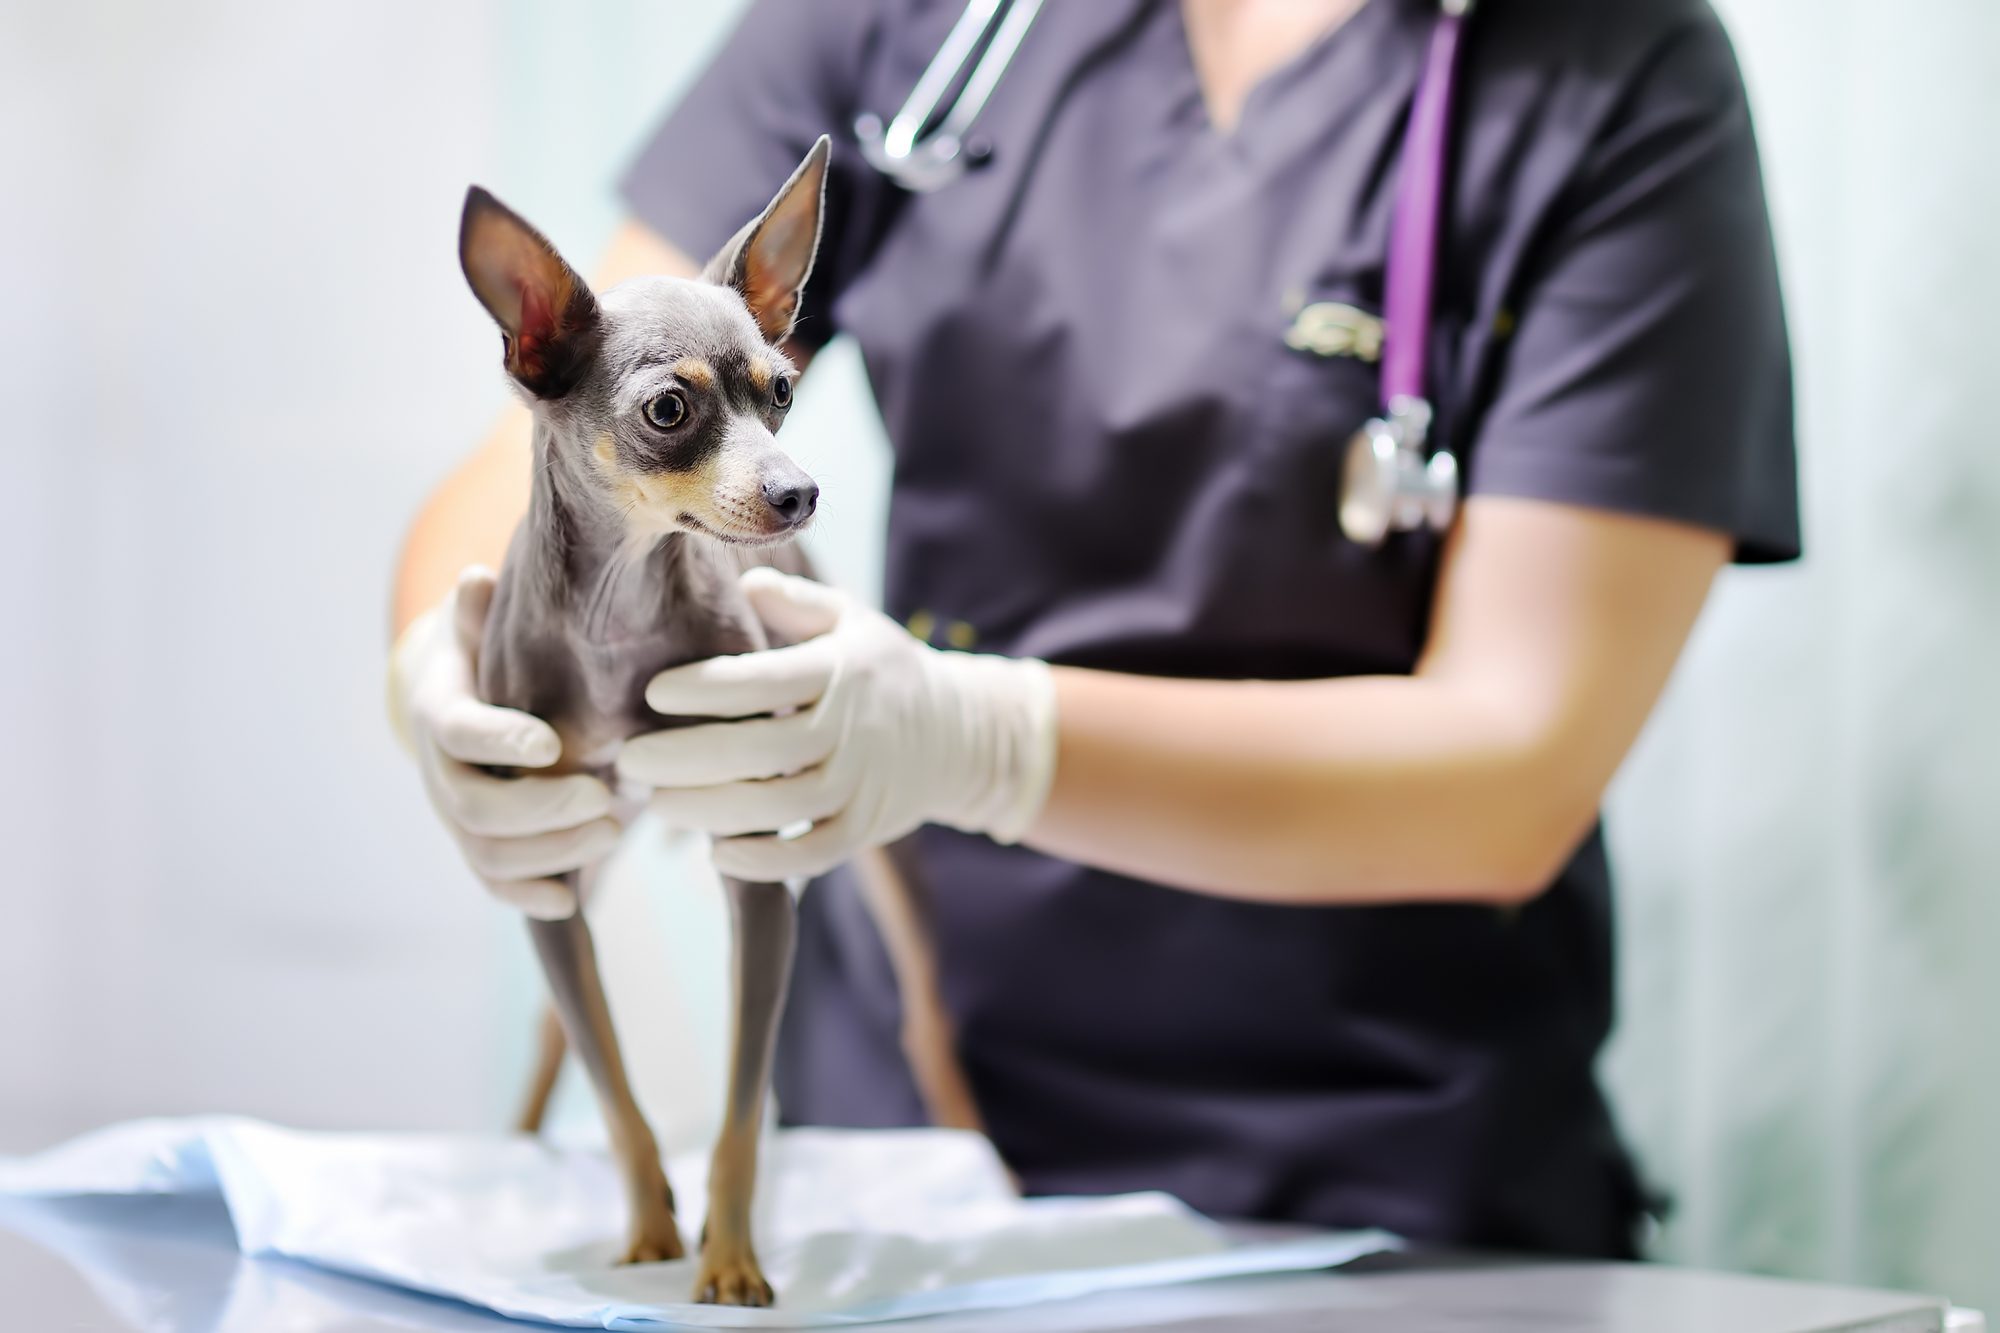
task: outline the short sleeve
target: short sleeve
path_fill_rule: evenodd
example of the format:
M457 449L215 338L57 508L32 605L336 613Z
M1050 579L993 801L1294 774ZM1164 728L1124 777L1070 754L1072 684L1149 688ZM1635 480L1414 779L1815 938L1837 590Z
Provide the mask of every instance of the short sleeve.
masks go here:
M1490 400L1466 465L1468 492L1537 498L1681 521L1733 535L1737 561L1758 562L1794 559L1800 551L1790 356L1759 162L1742 81L1726 36L1712 15L1679 30L1647 63L1585 157L1553 216L1548 243L1528 266Z
M879 0L755 0L719 52L642 148L621 179L620 192L633 215L698 262L705 261L765 206L821 134L832 134L834 146L827 187L825 230L794 337L811 346L823 345L833 334L829 311L856 262L857 242L881 188L852 146L851 131L864 57L878 24Z

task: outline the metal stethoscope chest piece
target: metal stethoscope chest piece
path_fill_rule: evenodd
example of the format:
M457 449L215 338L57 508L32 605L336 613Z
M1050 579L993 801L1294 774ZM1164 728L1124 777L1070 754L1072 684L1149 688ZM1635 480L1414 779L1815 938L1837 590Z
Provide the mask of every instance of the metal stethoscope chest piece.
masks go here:
M1361 546L1378 547L1392 531L1408 531L1427 526L1441 532L1450 527L1457 503L1458 469L1455 455L1447 448L1425 455L1431 408L1424 398L1401 397L1391 401L1385 413L1368 421L1350 440L1343 468L1339 521L1345 537Z
M1474 0L1442 0L1420 74L1402 154L1386 267L1380 397L1383 410L1350 439L1343 469L1339 523L1349 541L1378 547L1391 532L1448 528L1456 515L1459 481L1457 460L1449 448L1430 449L1433 410L1425 388L1449 142L1449 119L1462 26ZM1033 23L1044 0L971 0L888 125L871 112L857 117L854 132L867 163L907 191L928 194L958 180L985 155L969 138L972 126ZM959 92L940 116L939 105L956 84Z

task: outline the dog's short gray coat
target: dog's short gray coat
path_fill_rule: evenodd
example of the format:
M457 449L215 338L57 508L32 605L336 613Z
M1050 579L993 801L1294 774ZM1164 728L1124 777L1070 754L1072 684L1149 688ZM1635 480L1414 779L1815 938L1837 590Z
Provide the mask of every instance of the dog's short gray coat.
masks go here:
M811 517L818 489L775 443L795 372L779 346L791 328L818 241L828 144L822 138L767 208L728 244L698 279L635 278L597 297L543 237L481 189L469 192L460 237L461 262L476 294L502 327L507 368L534 412L531 503L512 540L484 624L477 665L478 692L489 703L524 710L552 724L563 744L554 772L588 772L611 782L618 745L632 735L677 724L648 710L643 693L652 675L683 662L766 647L764 630L737 587L739 574L755 563L808 572L791 538ZM785 886L725 880L734 926L735 1036L724 1121L713 1160L696 1299L757 1306L772 1302L749 1235L757 1144L794 941L793 900ZM683 1248L657 1146L629 1087L582 910L566 919L530 923L561 1029L549 1025L532 1129L566 1042L582 1059L605 1115L631 1207L626 1262L680 1258ZM934 969L909 889L879 860L863 876L903 985L911 1062L940 1123L978 1125L937 999ZM566 876L581 905L595 865Z

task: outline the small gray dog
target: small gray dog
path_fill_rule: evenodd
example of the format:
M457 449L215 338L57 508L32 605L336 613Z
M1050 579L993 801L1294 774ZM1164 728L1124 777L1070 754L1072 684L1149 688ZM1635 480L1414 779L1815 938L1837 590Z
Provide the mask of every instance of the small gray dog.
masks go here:
M795 369L783 352L818 245L829 144L822 137L769 205L710 262L699 280L641 277L597 296L540 234L481 188L468 191L460 232L460 261L474 293L502 328L505 367L534 413L532 499L507 553L478 652L478 690L489 703L527 711L552 724L564 747L553 773L588 772L612 781L617 748L630 736L695 719L662 719L644 707L644 686L657 671L693 660L767 647L764 629L736 587L739 574L756 563L807 573L791 540L813 517L819 489L773 439L791 401ZM723 1127L713 1153L696 1301L739 1305L772 1303L749 1233L758 1141L794 942L794 903L786 886L725 880L734 931L734 1042ZM583 1061L604 1114L631 1205L626 1263L678 1259L685 1253L656 1143L628 1084L582 910L565 920L529 922L560 1026L549 1023L526 1128L535 1128L567 1040ZM904 997L904 1046L934 1122L979 1127L940 1001L919 905L887 856L857 867ZM568 877L580 904L598 868L592 865Z

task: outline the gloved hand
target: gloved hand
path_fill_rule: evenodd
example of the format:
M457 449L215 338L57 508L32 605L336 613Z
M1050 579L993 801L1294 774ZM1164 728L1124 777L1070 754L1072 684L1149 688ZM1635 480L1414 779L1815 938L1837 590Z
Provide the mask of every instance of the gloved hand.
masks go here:
M725 875L767 883L822 874L861 849L886 843L929 821L1011 842L1027 831L1046 797L1055 764L1055 702L1046 663L933 649L881 614L827 586L760 567L744 574L741 585L760 618L787 647L693 663L658 674L647 687L647 704L660 714L734 719L632 737L616 762L620 778L652 787L651 807L668 825L714 834L714 862ZM812 826L795 837L774 836L809 821Z
M622 830L612 814L612 792L591 775L495 777L474 765L544 768L560 758L560 741L553 728L528 713L484 704L476 695L476 660L496 582L492 571L471 566L441 604L409 624L392 653L389 684L391 720L418 763L428 795L469 862L495 896L534 917L560 920L577 910L573 890L553 877L603 858L617 842Z

